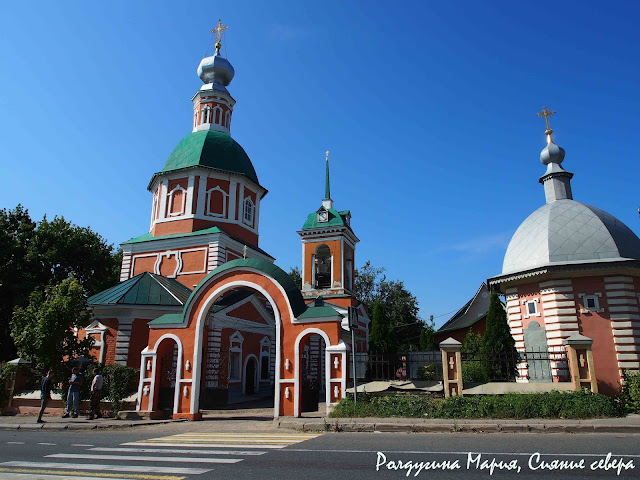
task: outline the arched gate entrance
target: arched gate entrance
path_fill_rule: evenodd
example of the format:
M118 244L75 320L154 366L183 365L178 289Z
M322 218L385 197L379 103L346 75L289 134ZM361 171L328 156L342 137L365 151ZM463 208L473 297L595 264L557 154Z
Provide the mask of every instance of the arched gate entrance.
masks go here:
M159 348L165 338L172 338L176 343L178 351L175 378L175 399L173 407L173 418L186 418L194 420L201 418L199 402L203 373L203 332L207 317L217 300L227 292L240 288L246 288L258 292L270 305L275 322L275 343L274 416L299 416L301 412L302 390L300 341L311 335L321 335L324 345L326 403L328 411L343 397L348 377L347 353L350 347L340 339L342 317L328 307L314 305L307 306L294 282L282 269L266 261L254 259L238 259L227 263L215 269L197 285L185 305L182 313L164 315L149 323L149 346L142 351L141 371L137 410L155 412L159 409L159 389L162 382L160 367L158 363ZM246 371L247 364L242 363L241 367ZM258 368L257 361L253 370Z

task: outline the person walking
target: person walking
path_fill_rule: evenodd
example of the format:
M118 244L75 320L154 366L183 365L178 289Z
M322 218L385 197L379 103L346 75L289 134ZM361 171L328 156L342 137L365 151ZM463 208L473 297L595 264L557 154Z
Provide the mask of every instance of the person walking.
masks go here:
M51 380L53 372L50 368L47 373L43 378L41 382L41 407L37 419L36 423L46 423L42 420L42 416L51 397L50 394L52 385Z
M68 418L70 414L72 406L72 404L74 409L73 411L72 418L77 418L79 409L79 396L80 388L82 384L82 376L79 372L77 367L72 367L72 374L69 383L70 386L68 391L67 400L67 404L66 411L62 418Z
M86 419L93 420L95 415L96 418L101 418L100 403L102 396L102 389L104 380L101 371L101 367L97 367L95 371L95 375L92 382L91 388L90 411L89 415Z

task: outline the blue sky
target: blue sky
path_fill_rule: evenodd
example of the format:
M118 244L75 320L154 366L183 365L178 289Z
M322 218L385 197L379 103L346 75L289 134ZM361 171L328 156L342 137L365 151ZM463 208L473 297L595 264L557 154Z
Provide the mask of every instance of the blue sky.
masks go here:
M0 207L12 208L20 202L36 217L59 215L98 232L114 245L148 231L152 197L145 189L153 173L160 170L178 141L191 131L191 97L201 84L195 69L212 41L209 32L220 18L228 25L222 49L237 73L229 88L236 101L231 134L250 155L261 182L269 191L261 206L261 244L285 270L300 263L299 230L308 213L318 208L324 193L324 150L331 150L332 194L336 208L352 210L352 226L361 240L356 253L357 266L367 260L386 269L388 277L402 280L419 299L422 317L437 316L437 325L468 300L483 280L500 272L508 240L521 222L544 202L539 154L545 143L543 121L534 115L545 105L558 112L551 120L556 142L568 151L563 167L575 173L572 184L575 199L605 209L638 233L638 125L640 70L638 59L640 6L632 2L465 2L298 1L234 2L11 2L0 17L0 116L1 172Z

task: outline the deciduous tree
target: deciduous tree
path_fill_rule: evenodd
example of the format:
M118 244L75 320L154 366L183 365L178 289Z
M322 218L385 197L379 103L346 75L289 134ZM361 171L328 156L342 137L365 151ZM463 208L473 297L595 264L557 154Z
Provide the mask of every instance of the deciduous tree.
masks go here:
M27 307L16 307L11 324L11 333L20 357L30 362L35 371L42 373L53 367L56 378L62 380L68 374L63 367L63 360L87 356L93 342L90 338L78 339L77 330L89 324L90 314L87 310L86 297L82 286L74 277L64 279L58 284L43 288L39 287L30 295Z

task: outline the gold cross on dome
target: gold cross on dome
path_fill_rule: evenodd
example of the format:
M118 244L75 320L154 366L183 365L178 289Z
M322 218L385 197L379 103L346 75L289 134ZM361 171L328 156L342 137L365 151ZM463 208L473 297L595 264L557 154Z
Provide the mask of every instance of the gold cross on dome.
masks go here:
M223 24L222 23L220 18L219 20L216 27L212 30L209 32L215 34L216 38L216 43L219 44L221 40L222 34L222 32L228 28L229 27Z
M543 106L542 112L535 114L539 117L544 117L545 119L546 124L546 128L549 133L546 134L548 134L552 133L549 122L549 116L556 114L556 112L554 111L549 111L546 106Z

